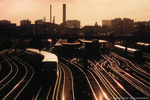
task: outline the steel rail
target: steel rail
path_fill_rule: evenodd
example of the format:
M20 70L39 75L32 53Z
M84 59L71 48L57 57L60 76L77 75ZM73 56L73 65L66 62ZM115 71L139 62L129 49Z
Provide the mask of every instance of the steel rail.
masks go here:
M150 96L150 94L148 93L148 91L146 91L143 89L144 88L137 85L138 84L133 82L134 81L129 79L129 78L126 77L128 76L136 81L139 82L139 84L141 84L141 85L145 86L143 83L133 77L118 67L118 66L117 67L113 60L111 59L108 60L110 62L111 65L110 67L115 72L127 81L133 86L138 89L140 91L147 95L147 96ZM125 73L125 75L123 75L118 70L120 70L120 71ZM118 70L113 67L115 65L117 69L118 68ZM127 75L125 76L125 75ZM146 87L145 88L146 89ZM111 60L111 61L110 60ZM114 64L113 64L114 63ZM149 90L150 90L150 89Z
M74 89L74 85L72 72L71 72L70 68L67 67L69 66L67 66L61 62L58 63L60 63L68 69L70 73L71 80L72 92L72 99L75 100Z

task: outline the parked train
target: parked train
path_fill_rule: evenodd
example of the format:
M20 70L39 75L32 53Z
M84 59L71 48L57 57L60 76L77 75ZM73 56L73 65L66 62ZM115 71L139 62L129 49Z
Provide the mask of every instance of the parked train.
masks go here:
M36 49L34 49L28 48L27 51L28 51L40 54L45 57L44 58L42 61L42 64L41 69L43 74L44 72L44 76L47 75L50 77L53 75L55 75L56 76L58 72L58 58L55 54L48 52L44 51L40 51Z
M134 57L136 59L138 59L142 58L142 51L137 49L131 48L127 48L127 55ZM126 50L125 46L118 45L114 45L114 48L115 52L119 53L124 55L125 53L125 48Z
M138 42L137 41L136 46L137 48L145 52L146 52L150 53L150 43Z

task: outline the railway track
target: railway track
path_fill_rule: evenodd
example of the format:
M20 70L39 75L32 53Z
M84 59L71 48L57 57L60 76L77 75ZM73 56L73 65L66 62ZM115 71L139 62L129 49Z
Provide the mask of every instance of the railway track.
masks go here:
M119 65L121 65L124 66L119 68L123 69L127 72L133 76L137 79L141 81L145 84L149 86L150 84L150 77L148 73L142 69L133 64L132 62L124 58L124 59L121 57L114 57L116 58L112 58L117 61L119 60L116 59L120 58L118 59L122 61L119 62L124 63Z
M91 78L94 79L95 79L99 87L98 86L95 90L96 91L98 90L100 93L102 98L100 99L104 98L102 99L123 99L127 98L134 99L134 98L120 83L108 73L105 69L107 60L103 59L102 59L98 62L94 60L89 60L90 65L91 65L88 70L89 74L89 75L87 74L89 79L90 79L90 75L94 76ZM82 64L77 63L78 61L73 60L74 62L75 63L83 68ZM94 88L95 83L92 83L92 84ZM99 88L100 88L100 90L96 89ZM92 80L89 81L92 82Z
M122 57L118 55L116 55L112 53L112 57L113 56L118 59L123 60L121 61L125 62L126 65L132 70L137 73L141 75L147 79L150 80L150 73L146 72L146 71L139 67L134 65L131 61Z
M62 95L63 93L62 97L63 99L68 100L75 100L74 91L74 85L72 71L67 67L69 66L67 66L61 62L59 62L59 65L62 70L64 74L63 83L63 91Z
M30 99L39 100L77 100L99 100L116 99L114 100L121 99L136 99L139 97L143 97L147 98L150 97L150 86L149 79L150 74L146 71L138 66L136 66L129 60L119 56L112 53L108 55L103 54L101 59L97 60L92 59L88 59L89 64L87 68L84 68L84 64L80 60L82 61L82 58L73 58L71 59L63 57L59 57L58 69L57 76L55 80L53 80L51 74L45 78L44 74L40 79L42 82L35 86L36 90L34 91L30 91L33 84L36 84L33 82L31 86L31 81L34 81L35 71L32 65L31 67L31 62L27 64L28 60L23 60L24 58L27 59L22 53L13 55L13 51L8 54L9 50L2 53L0 53L1 57L0 58L0 62L1 67L0 74L4 71L3 67L7 64L7 70L0 79L0 99L5 100L10 99L19 100L23 99L32 100ZM40 73L44 73L42 68ZM28 95L30 97L25 97Z
M31 67L33 66L31 66L22 60L15 56L12 56L12 59L10 60L14 61L17 65L18 63L19 69L19 70L24 70L24 73L20 80L19 80L17 84L15 84L13 88L4 96L3 100L8 99L12 99L12 98L16 100L19 96L21 93L29 83L33 77L34 73L34 69ZM19 75L23 73L21 71L21 73ZM21 68L22 66L22 69Z
M31 66L22 60L17 57L18 55L17 56L13 55L9 55L8 52L11 50L6 50L0 55L4 58L3 59L2 63L5 62L7 62L7 66L5 66L2 64L3 65L2 67L8 68L6 67L10 68L10 70L6 69L10 72L4 77L0 77L3 79L0 82L1 86L0 87L0 99L4 100L8 100L12 99L16 100L31 80L34 74L34 70L33 70L32 66ZM21 55L20 53L19 55Z
M60 86L61 82L62 78L61 80L62 76L62 71L60 67L58 65L58 69L57 78L55 84L53 93L52 100L54 100L58 99L59 93L58 95L59 92L63 92L59 90L61 89L60 88L61 84ZM60 93L61 96L63 94L61 93ZM62 84L63 84L63 83L62 82Z
M98 100L98 98L97 98L92 86L90 81L87 75L86 76L86 72L81 68L77 65L71 62L70 59L63 58L59 58L61 59L60 61L66 64L70 70L71 72L72 70L72 74L74 78L73 77L74 81L74 95L76 100L81 100L79 99L84 100Z
M104 60L104 61L100 63L95 61L90 63L94 66L92 70L96 72L99 77L101 77L101 82L102 80L103 84L105 84L103 88L105 87L110 95L109 94L109 98L114 99L125 99L123 98L127 97L131 99L135 99L134 98L121 84L114 78L105 70L105 67L108 67L105 65L107 61Z
M3 58L6 60L8 64L11 68L11 73L9 74L4 78L0 81L0 85L1 83L2 85L0 89L0 90L4 90L2 89L4 88L8 85L9 85L11 81L13 81L17 74L18 74L18 70L19 70L17 65L9 58L5 55L3 55Z
M130 85L137 89L137 90L141 92L141 96L143 92L143 97L144 95L144 94L149 97L150 96L149 93L149 89L150 91L149 87L142 82L137 79L125 71L119 68L119 66L117 66L116 62L114 61L116 60L114 60L109 57L105 55L104 58L106 59L110 59L108 60L110 64L110 66L109 66L111 70L112 70L120 76L129 83L130 83Z
M1 75L0 79L0 83L2 83L6 78L7 80L7 76L8 77L12 74L13 70L13 68L7 59L6 60L4 53L5 55L6 50L0 53L1 60L0 65L1 63L1 70L0 77ZM5 66L7 67L4 67Z
M96 64L92 63L94 62L88 61L92 64L91 66L93 67L89 67L89 68L86 72L86 74L90 83L91 83L91 86L92 90L95 94L95 98L97 98L94 100L109 99L123 99L123 98L117 90L111 85L109 81L110 81L109 77L107 75L107 77L103 75L104 73L103 74L101 69L101 72L99 68L98 70L96 67L98 63L96 62ZM76 65L80 66L81 69L84 69L83 65L80 63L76 63L79 61L74 60L70 60L73 61ZM129 97L133 99L133 98L125 89L123 90L127 93L124 93L124 97ZM103 62L103 60L100 62L99 63L101 63ZM113 84L114 86L114 81ZM119 83L118 84L121 86ZM116 80L115 82L117 82Z

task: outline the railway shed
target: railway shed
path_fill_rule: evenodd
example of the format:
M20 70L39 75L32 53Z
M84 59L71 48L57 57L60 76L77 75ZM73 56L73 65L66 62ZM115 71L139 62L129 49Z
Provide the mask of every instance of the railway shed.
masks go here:
M95 48L100 49L106 49L106 43L108 43L108 41L104 40L97 40L99 39L89 40L79 39L79 40L85 48L87 50L97 49Z

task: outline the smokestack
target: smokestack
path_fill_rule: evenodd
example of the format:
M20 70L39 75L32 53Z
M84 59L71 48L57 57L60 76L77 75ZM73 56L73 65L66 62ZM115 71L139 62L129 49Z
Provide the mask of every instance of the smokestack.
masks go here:
M50 24L52 21L52 5L50 5Z
M55 25L55 16L53 16L53 22Z
M63 4L63 23L65 26L66 22L66 4Z

